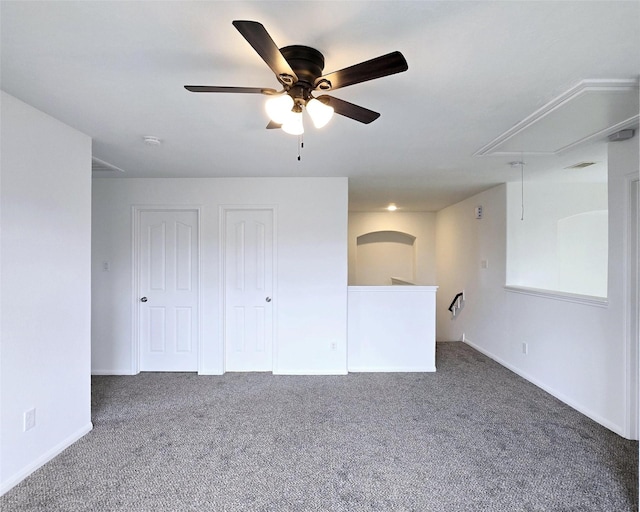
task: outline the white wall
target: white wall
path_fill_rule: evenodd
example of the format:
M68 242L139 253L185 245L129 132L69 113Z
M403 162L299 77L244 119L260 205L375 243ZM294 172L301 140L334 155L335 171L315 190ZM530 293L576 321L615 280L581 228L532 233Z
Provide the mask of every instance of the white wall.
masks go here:
M3 493L91 429L90 404L90 288L91 142L90 138L6 94L1 92L0 288L1 392L0 492ZM36 427L23 433L23 413L33 407L36 411Z
M435 248L436 214L431 212L349 212L349 243L348 247L349 279L349 285L358 285L356 277L357 245L357 238L364 234L380 231L396 231L409 234L416 237L414 244L415 256L415 283L422 285L434 285L436 280L436 252Z
M436 286L350 286L348 293L348 368L350 372L436 372L435 349L435 324Z
M132 374L132 205L188 205L201 207L201 250L202 334L201 373L219 374L223 372L223 348L220 317L220 205L272 205L276 206L277 256L277 288L274 294L275 320L274 356L276 373L346 373L347 251L347 178L221 178L199 179L95 179L93 189L93 298L92 369L95 374ZM101 265L109 261L110 271L104 272Z
M507 212L505 185L497 187L440 211L437 218L438 305L437 338L441 340L458 340L464 335L470 344L612 430L628 437L630 433L627 398L626 373L628 369L627 352L625 298L626 289L625 248L628 185L628 174L638 172L638 136L631 141L609 144L609 178L608 187L609 231L608 304L569 301L564 297L515 293L505 289L506 218ZM467 303L456 319L452 320L446 309L454 294L464 287ZM479 204L484 206L484 219L473 219L473 208ZM528 355L522 353L522 342L528 343ZM487 260L489 268L481 269L481 260Z
M501 185L438 212L437 217L436 244L438 280L437 309L437 341L462 340L463 335L474 340L487 338L487 342L500 342L505 339L506 317L504 309L505 297L503 288L505 281L506 253L506 185ZM456 319L452 320L448 307L455 295L464 290L465 302ZM483 206L483 219L475 219L475 206ZM501 332L500 338L494 338L494 332Z
M578 294L603 297L607 297L608 241L608 210L595 210L570 216L559 220L557 226L558 290Z
M396 231L377 231L357 238L356 251L356 284L360 286L373 285L377 286L392 285L394 277L405 282L416 283L416 260L415 237Z
M571 183L548 181L525 182L525 213L522 221L521 183L509 183L507 187L508 208L507 237L507 283L513 285L603 297L607 296L607 183ZM594 222L593 218L585 222L589 226L583 231L576 229L570 231L562 230L571 222L572 227L578 228L577 222L583 214L603 215L602 222ZM572 263L568 266L564 265L564 250L576 240L583 247L588 245L589 251L571 251ZM577 275L582 268L591 270ZM582 240L574 239L581 234Z

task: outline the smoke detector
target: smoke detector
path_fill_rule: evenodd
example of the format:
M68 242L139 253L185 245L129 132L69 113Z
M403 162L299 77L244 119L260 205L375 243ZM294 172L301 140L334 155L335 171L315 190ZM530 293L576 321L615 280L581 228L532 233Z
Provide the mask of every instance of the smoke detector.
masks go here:
M610 142L616 142L628 140L634 137L635 131L634 129L624 129L612 134L607 137Z
M144 136L143 139L145 144L151 146L160 146L162 141L158 138L154 136Z

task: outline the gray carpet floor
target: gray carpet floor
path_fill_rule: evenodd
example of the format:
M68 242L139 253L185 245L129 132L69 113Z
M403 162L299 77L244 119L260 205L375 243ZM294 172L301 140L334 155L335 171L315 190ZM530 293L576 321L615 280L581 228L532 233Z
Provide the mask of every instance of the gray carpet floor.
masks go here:
M427 374L351 374L347 376L279 376L251 373L198 377L193 374L145 373L135 376L93 377L93 431L0 498L1 511L414 511L630 511L638 509L638 443L624 440L462 343L444 343L437 346L438 372Z

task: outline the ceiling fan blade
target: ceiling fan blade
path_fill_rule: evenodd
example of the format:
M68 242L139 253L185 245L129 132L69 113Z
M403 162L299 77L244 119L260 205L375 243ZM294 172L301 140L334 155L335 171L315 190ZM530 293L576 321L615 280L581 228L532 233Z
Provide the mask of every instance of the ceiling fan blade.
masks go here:
M273 95L279 93L275 89L267 88L245 87L210 86L186 85L184 87L191 92L208 93L251 93L258 94Z
M322 89L322 83L326 81L331 83L330 91L332 90L398 73L406 71L408 67L406 60L400 52L396 51L325 75L316 80L314 86L320 85L320 89Z
M291 85L299 80L289 64L280 51L278 47L268 33L263 25L254 21L236 20L232 22L235 27L243 36L271 69L276 75L280 82L287 85Z
M273 121L270 121L266 127L266 129L278 129L282 127L282 124L277 123Z
M329 106L333 107L335 113L355 120L365 124L368 124L380 117L380 113L376 112L354 104L337 98L325 95L315 98Z

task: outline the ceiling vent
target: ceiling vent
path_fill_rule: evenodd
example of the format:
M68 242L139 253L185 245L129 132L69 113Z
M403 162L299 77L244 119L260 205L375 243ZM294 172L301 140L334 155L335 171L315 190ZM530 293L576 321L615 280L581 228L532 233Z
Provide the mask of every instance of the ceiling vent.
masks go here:
M95 157L92 157L92 172L101 173L99 174L104 175L108 173L113 174L117 174L124 173L124 170L106 162Z
M567 169L580 169L591 166L591 165L595 165L596 162L581 162L564 168Z

